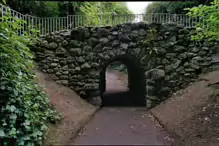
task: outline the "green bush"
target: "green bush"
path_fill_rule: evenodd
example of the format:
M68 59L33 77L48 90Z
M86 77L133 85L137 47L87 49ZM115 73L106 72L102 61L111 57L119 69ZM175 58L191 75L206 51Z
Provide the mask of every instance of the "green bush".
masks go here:
M80 7L80 11L85 15L84 20L86 26L94 26L115 25L121 23L127 23L129 20L130 22L134 20L134 16L131 11L127 9L126 3L118 2L86 2L85 4Z
M215 0L209 4L212 4L210 5L200 5L196 7L191 8L187 8L188 11L187 15L192 17L194 18L198 18L199 20L200 21L196 23L196 28L197 34L192 36L192 39L195 40L203 40L205 39L209 41L219 41L219 0Z
M28 146L42 145L43 138L46 128L47 130L46 123L48 121L54 121L58 119L57 113L53 110L49 103L49 99L42 90L42 88L36 83L35 76L34 72L32 70L34 66L33 57L28 47L29 43L34 41L34 36L30 37L25 33L21 36L18 35L17 30L21 28L18 24L26 23L21 20L13 18L9 16L4 16L0 23L0 145L5 146L23 145Z

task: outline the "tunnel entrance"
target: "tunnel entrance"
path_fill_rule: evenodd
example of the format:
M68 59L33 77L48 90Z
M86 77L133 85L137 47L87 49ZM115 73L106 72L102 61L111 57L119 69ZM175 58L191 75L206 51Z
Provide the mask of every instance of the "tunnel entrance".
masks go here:
M107 66L105 74L106 84L106 88L105 93L115 93L128 91L128 79L127 68L122 62L116 61L114 62L113 62Z
M107 62L105 64L103 68L100 73L100 90L102 102L102 106L126 106L124 107L146 106L146 101L145 96L146 94L144 69L142 68L141 68L139 60L135 57L130 55L120 55L122 56L117 56L111 59ZM110 75L115 76L116 74L117 73L110 74L112 73L112 67L110 67L111 69L107 68L113 63L114 64L116 63L119 62L125 65L127 69L127 73L128 77L126 87L123 87L126 85L118 85L118 89L116 89L116 86L112 88L113 84L112 81L114 80L108 79L111 83L111 87L107 88L107 77L109 78Z

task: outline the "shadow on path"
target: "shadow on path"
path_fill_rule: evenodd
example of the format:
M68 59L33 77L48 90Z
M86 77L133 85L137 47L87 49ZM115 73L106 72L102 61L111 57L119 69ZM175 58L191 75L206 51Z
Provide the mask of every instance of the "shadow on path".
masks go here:
M150 119L149 116L145 110L145 108L103 108L97 112L92 121L83 129L79 135L72 144L77 145L120 145L135 145L139 144L150 145L170 145L169 141L165 140L169 135L160 127L156 126L155 122Z
M168 145L170 142L164 139L168 137L168 135L162 128L157 126L158 123L150 118L145 106L145 98L143 98L139 95L133 92L129 91L126 84L124 84L124 80L120 80L117 75L113 72L109 72L106 77L107 83L107 90L102 96L104 107L95 114L91 122L86 126L84 128L75 140L75 141L69 144L78 145L135 145L139 144L150 145Z
M139 96L134 93L128 90L129 91L119 91L121 92L115 91L105 92L102 97L103 102L103 106L106 107L143 107L145 106L145 102L144 98L139 98L137 97Z

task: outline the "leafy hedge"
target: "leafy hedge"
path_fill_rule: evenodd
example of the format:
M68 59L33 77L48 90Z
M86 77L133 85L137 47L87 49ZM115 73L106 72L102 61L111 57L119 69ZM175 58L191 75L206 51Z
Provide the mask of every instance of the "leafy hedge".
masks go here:
M34 67L33 56L30 52L28 46L33 39L32 37L30 38L25 34L21 36L18 35L17 30L21 28L18 24L26 23L21 20L17 19L7 16L6 15L0 23L0 145L5 146L25 145L26 146L38 145L42 145L43 138L45 130L47 129L46 124L47 121L54 121L60 118L56 113L50 106L48 98L42 90L42 88L37 84L35 79L35 75L32 69ZM13 20L13 23L8 20Z
M189 11L187 15L192 17L196 19L197 19L198 17L199 21L196 25L197 34L193 35L192 38L194 40L203 40L205 39L209 41L219 41L219 0L213 0L213 1L209 3L212 5L200 5L196 7L184 9Z

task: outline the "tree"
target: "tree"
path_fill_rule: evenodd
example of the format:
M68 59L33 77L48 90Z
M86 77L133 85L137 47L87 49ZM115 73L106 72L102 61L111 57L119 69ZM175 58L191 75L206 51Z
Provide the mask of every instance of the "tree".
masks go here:
M199 18L199 22L196 23L196 26L197 34L192 36L192 39L196 40L200 40L207 39L210 41L215 40L219 41L219 4L219 0L215 0L209 4L212 4L210 5L200 5L196 7L185 9L189 11L187 15L191 16L195 18Z
M154 2L150 4L146 7L145 12L146 13L169 13L167 11L168 3L164 2Z
M15 10L21 13L22 14L27 14L40 17L54 17L59 16L58 2L51 2L35 1L17 0L7 0L7 5L14 10Z
M14 10L18 11L22 14L26 14L39 17L66 17L69 15L84 15L82 16L71 16L70 20L73 26L83 25L87 24L88 25L96 25L100 24L104 25L113 23L113 19L112 14L120 15L123 14L123 16L117 16L116 22L117 21L122 22L126 22L132 20L130 16L127 16L127 14L132 14L132 13L127 7L125 2L70 2L66 1L54 2L39 1L13 0L7 0L7 5ZM62 19L63 23L66 24L68 23L67 19ZM43 23L41 24L47 23L47 19L46 21L40 22L37 21L36 23Z
M80 14L80 7L84 5L84 4L88 2L60 2L58 3L59 7L59 9L60 15L58 16L65 17L67 15L75 15Z
M86 21L87 25L102 25L111 24L115 23L113 21L118 19L121 21L126 22L129 17L130 19L130 17L126 15L132 14L132 13L127 7L126 3L122 2L88 2L84 4L86 5L81 6L81 11L86 17ZM119 16L122 14L124 16ZM116 17L117 19L114 18Z
M201 4L208 4L213 0L200 0L198 1L179 2L154 2L148 5L145 10L145 13L163 13L180 14L185 14L189 11L185 10L185 8L191 8L195 6L197 6Z
M188 17L187 19L185 14L189 11L184 9L187 8L191 8L195 6L197 6L203 3L205 4L209 4L211 0L199 0L201 1L196 1L178 2L154 2L148 5L148 7L146 7L145 12L144 21L154 21L159 23L172 22L176 22L182 24L186 23L186 25L189 25L191 20ZM159 13L167 13L172 15L158 14ZM172 14L182 14L184 15L174 15ZM186 22L183 21L186 20Z

